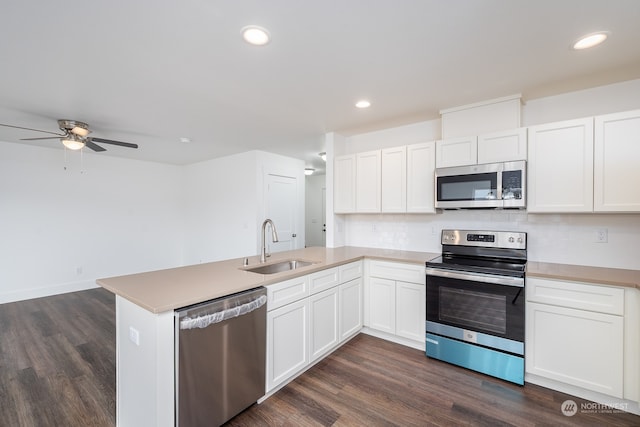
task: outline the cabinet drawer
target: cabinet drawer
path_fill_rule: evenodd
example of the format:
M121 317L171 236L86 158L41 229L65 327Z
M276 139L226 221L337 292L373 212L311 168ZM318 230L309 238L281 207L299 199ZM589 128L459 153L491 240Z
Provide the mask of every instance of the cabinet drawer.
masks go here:
M527 300L530 301L570 308L573 308L609 314L618 315L624 315L624 289L613 287L588 284L579 282L575 282L534 278L526 278L526 284Z
M269 311L309 296L309 275L288 280L271 285L267 285L267 309Z
M362 277L363 273L363 265L362 261L354 262L340 266L339 269L339 282L344 283L354 279Z
M310 281L310 293L314 294L319 292L330 288L339 284L339 267L331 268L313 273L309 275Z
M369 276L376 277L421 284L426 284L425 270L425 265L399 263L380 261L371 261Z

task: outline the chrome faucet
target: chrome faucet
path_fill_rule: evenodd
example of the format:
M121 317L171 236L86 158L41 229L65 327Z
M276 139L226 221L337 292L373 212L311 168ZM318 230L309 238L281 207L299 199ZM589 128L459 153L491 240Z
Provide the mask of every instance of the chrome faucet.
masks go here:
M274 224L271 219L267 219L262 223L261 236L261 249L260 262L262 263L266 262L266 258L270 256L266 251L266 244L265 239L266 225L269 224L271 225L272 235L272 242L278 242L278 238L276 229Z

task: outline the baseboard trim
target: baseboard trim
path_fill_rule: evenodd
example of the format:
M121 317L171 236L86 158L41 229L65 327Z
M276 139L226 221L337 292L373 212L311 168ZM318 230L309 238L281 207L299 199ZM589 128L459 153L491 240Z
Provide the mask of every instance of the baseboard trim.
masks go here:
M425 351L426 343L424 340L420 342L415 341L384 332L369 328L370 327L365 327L360 331L363 333L369 335L399 344L409 347L414 348L418 350Z
M534 374L525 373L525 384L530 383L557 391L594 402L605 407L610 407L614 410L619 410L637 415L640 415L640 403L626 399L622 399L606 395L598 392L587 390L582 388L539 376ZM594 408L587 408L591 410Z
M98 287L94 281L88 280L90 281L82 281L44 287L13 291L4 293L0 293L0 304L8 303L32 299L67 293L90 289Z

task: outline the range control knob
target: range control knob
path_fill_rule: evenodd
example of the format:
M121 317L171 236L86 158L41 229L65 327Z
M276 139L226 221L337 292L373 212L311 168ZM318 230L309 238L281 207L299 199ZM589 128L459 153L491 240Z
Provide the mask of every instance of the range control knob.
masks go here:
M523 243L523 241L522 237L520 237L517 239L518 243Z
M515 240L513 236L512 236L510 237L509 237L508 241L511 243L513 243Z

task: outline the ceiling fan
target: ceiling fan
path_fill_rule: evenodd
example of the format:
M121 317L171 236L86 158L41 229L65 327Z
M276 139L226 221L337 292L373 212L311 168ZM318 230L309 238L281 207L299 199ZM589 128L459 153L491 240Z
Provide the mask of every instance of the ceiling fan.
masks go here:
M56 136L47 137L24 138L20 140L35 140L54 139L59 138L64 146L72 150L78 150L86 146L90 149L96 152L106 151L106 149L96 143L108 144L137 149L138 145L136 144L88 136L91 131L88 124L79 121L60 119L58 123L60 129L63 133L62 134L54 132L30 128L4 124L0 123L0 126L33 131L51 134Z

